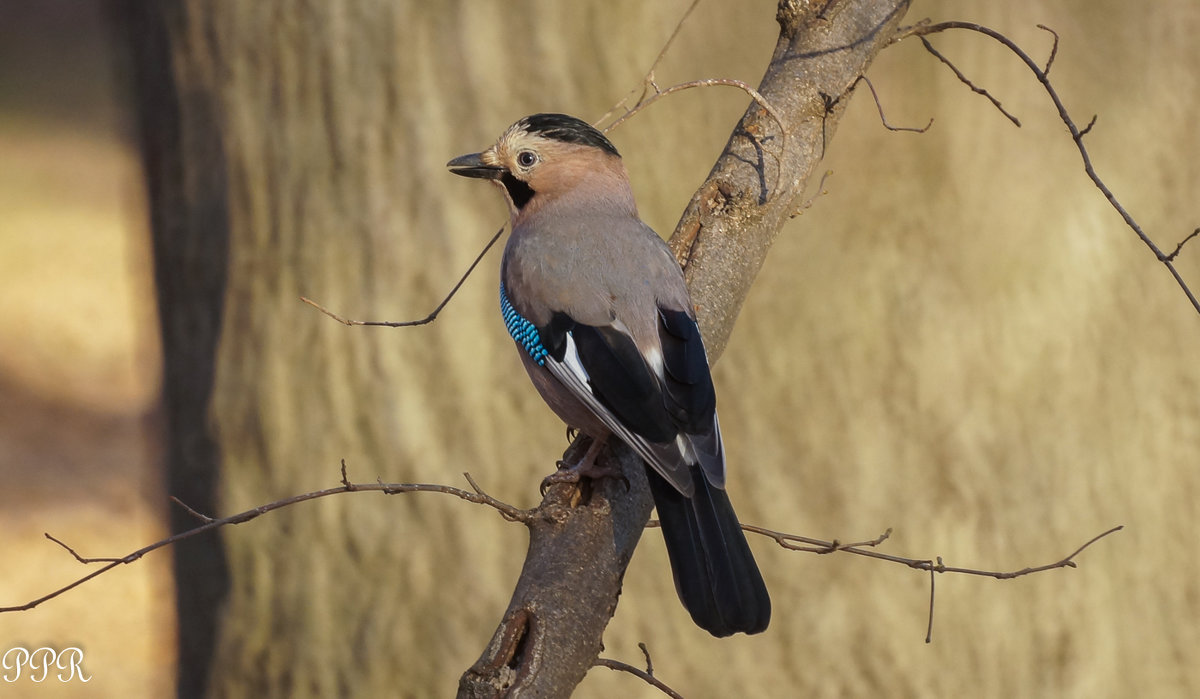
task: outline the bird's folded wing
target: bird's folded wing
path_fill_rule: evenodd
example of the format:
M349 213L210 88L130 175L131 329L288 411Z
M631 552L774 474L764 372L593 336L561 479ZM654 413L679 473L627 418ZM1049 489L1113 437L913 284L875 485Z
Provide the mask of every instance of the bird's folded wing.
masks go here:
M561 314L545 331L551 349L544 364L561 384L592 411L606 427L619 436L681 493L690 497L694 488L689 464L699 464L712 485L724 487L724 458L715 410L715 399L702 344L693 320L681 311L660 310L661 355L645 357L621 321L602 326L591 326L567 321Z

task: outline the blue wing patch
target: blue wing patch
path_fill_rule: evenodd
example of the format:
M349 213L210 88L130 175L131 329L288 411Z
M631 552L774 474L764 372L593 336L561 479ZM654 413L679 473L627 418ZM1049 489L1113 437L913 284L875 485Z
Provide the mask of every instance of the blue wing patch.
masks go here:
M542 343L539 332L534 324L519 314L508 299L503 283L500 283L500 302L503 319L509 334L538 365L544 366L548 352Z

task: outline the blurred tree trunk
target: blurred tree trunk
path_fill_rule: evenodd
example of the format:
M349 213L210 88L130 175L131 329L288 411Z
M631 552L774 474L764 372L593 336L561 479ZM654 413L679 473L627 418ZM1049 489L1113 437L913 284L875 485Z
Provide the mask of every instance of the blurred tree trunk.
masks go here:
M230 236L227 183L228 172L213 94L172 73L172 27L179 26L181 8L172 4L151 5L134 1L121 8L122 27L128 35L143 159L149 196L156 288L164 356L163 395L168 492L200 512L216 513L221 449L211 429L208 413L214 386L217 345L222 327ZM177 681L181 697L202 695L217 643L219 611L229 590L228 563L217 534L187 539L172 548L179 636ZM196 526L196 520L178 507L169 509L172 534Z
M442 167L449 156L484 145L527 109L531 94L557 90L562 103L584 106L579 84L608 95L621 94L598 79L626 60L619 46L598 46L593 62L569 66L568 51L605 33L592 22L486 61L470 58L528 30L554 3L498 9L467 4L343 0L329 3L172 1L120 6L132 50L152 214L157 281L165 352L170 492L205 514L227 513L336 481L338 459L347 458L353 479L430 480L477 465L521 458L522 440L504 434L495 395L511 371L484 362L492 343L505 342L480 291L466 291L451 317L411 334L346 329L297 302L303 294L350 315L400 319L421 316L438 300L493 227L452 205ZM342 696L427 695L466 667L484 641L480 626L428 603L447 586L458 587L462 605L487 607L506 592L519 561L519 544L506 555L479 537L479 523L495 516L431 502L352 496L286 509L256 523L175 549L181 651L180 696ZM654 11L632 2L594 2L584 8L597 22L618 21L623 46L661 46L661 24L640 20ZM739 284L743 296L802 178L773 209ZM711 210L690 212L707 232L696 251L730 233ZM811 99L797 117L825 137L824 107ZM735 304L721 318L722 341L737 314ZM775 128L764 113L753 117L761 134ZM733 196L730 209L746 213L751 202ZM839 96L849 83L841 77L825 93ZM175 530L194 524L178 513L171 523ZM487 322L489 339L477 342L472 334Z

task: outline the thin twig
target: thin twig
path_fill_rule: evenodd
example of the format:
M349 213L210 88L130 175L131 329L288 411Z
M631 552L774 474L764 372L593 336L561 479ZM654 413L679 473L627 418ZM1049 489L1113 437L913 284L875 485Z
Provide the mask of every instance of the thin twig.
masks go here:
M881 544L885 541L890 538L893 530L890 527L880 535L873 539L847 544L840 545L840 548L852 548L875 547Z
M432 312L422 319L409 321L365 321L348 319L334 313L320 304L302 295L300 300L318 310L338 322L348 326L368 326L405 327L425 325L435 320L438 315L458 291L488 252L503 234L505 227L501 227L488 242L444 299L437 306Z
M121 560L114 558L97 558L83 557L71 547L62 541L48 533L44 533L45 538L59 545L67 551L79 562L84 564L97 563L111 563Z
M787 131L784 121L776 109L754 88L744 81L733 79L715 78L695 80L677 84L664 89L659 87L656 80L656 71L688 18L700 1L695 0L685 12L642 80L639 97L632 107L627 106L629 101L638 90L631 91L592 124L598 128L619 109L624 109L623 113L612 122L600 129L605 133L612 131L637 113L665 96L684 90L698 87L729 86L738 88L747 94L766 112L770 115L779 127L784 143L786 143Z
M1047 77L1053 65L1057 54L1060 38L1058 33L1053 29L1045 25L1037 24L1037 28L1041 29L1051 34L1053 38L1053 42L1051 50L1045 66L1042 71Z
M1099 115L1093 115L1087 125L1083 129L1079 131L1080 138L1090 132L1097 121Z
M672 33L662 48L644 78L640 87L641 93L637 102L644 100L649 89L655 85L655 72L665 57L676 38L680 33L686 21L698 5L701 0L694 0L678 21ZM627 95L615 104L592 125L597 126L605 121L619 109L624 108L638 89L630 91ZM611 125L603 130L607 131L614 127Z
M934 121L932 116L924 128L893 126L888 122L877 92L869 78L865 74L859 76L855 81L854 85L861 81L866 83L872 95L880 117L881 122L888 130L895 131L903 131L919 133L925 133L932 125Z
M823 174L817 186L815 193L789 215L789 218L795 218L803 214L804 211L812 207L815 201L818 197L828 193L825 187L827 179L833 175L833 170L826 170Z
M214 519L197 511L185 503L174 495L170 495L169 500L184 509L189 514L204 523L210 523Z
M523 510L503 502L485 493L467 476L475 492L451 486L438 484L386 483L351 483L346 479L344 462L342 464L342 485L289 497L222 518L209 518L206 523L158 541L118 558L84 558L65 543L47 533L46 537L64 548L81 563L106 562L106 565L70 583L40 597L20 605L0 607L0 613L22 611L34 608L120 565L133 563L150 552L223 526L241 524L268 512L299 503L341 493L375 491L390 494L417 492L435 492L451 495L472 503L486 505L495 509L507 520L526 522L537 516L536 511Z
M684 699L680 694L654 676L652 663L649 651L645 643L638 643L639 647L642 651L646 661L646 669L642 670L634 666L617 660L606 658L596 658L593 663L593 667L602 667L631 674L639 678L673 699Z
M939 559L936 564L930 559L915 559L883 553L870 549L888 538L892 532L890 528L882 535L871 541L849 545L841 544L836 540L828 541L781 532L749 524L742 524L743 530L769 537L785 549L823 554L835 552L843 552L898 563L914 569L933 570L938 573L956 573L1004 579L1010 579L1047 570L1066 567L1075 567L1073 559L1097 541L1122 529L1123 525L1116 526L1094 537L1069 555L1053 563L1011 571L994 571L960 567L946 566Z
M1123 529L1123 524L1113 527L1095 536L1065 557L1052 563L1010 571L994 571L945 565L941 556L930 559L915 559L883 553L872 549L887 540L892 534L891 527L875 539L845 545L836 540L829 541L778 531L743 523L740 527L745 531L768 537L787 550L824 554L843 552L895 563L919 570L925 570L931 573L929 618L925 642L931 642L932 634L934 590L933 576L937 574L952 573L989 577L1000 580L1006 580L1059 568L1076 568L1075 558L1099 540ZM647 528L660 526L659 520L649 520Z
M1186 243L1200 235L1200 227L1198 227L1189 235L1183 239L1167 257L1168 261L1173 261L1179 254Z
M643 653L644 658L646 662L646 673L653 676L654 674L652 658L647 645L645 642L639 642L638 647Z
M919 36L926 50L952 70L959 80L969 87L972 91L985 97L1006 117L1017 127L1021 126L1019 119L1004 108L999 100L985 89L977 86L968 78L948 59L934 48L931 43L922 36Z
M751 97L762 109L768 113L777 124L786 139L786 131L782 117L775 109L755 88L741 80L725 78L706 78L676 84L664 89L654 86L654 94L647 98L641 100L605 128L605 132L615 129L631 117L660 99L669 95L683 90L701 87L726 86L733 87L741 90Z
M979 24L957 21L932 24L920 24L904 28L897 33L895 41L911 36L917 36L928 49L977 92L974 87L949 60L934 50L926 39L926 35L953 29L961 29L983 34L1003 45L1021 60L1037 78L1054 104L1061 120L1067 127L1080 154L1086 174L1128 226L1168 270L1195 310L1200 314L1200 302L1174 266L1172 256L1165 254L1141 228L1095 171L1083 139L1095 123L1095 116L1082 131L1070 115L1046 73L1052 62L1047 60L1047 70L1043 70L1032 58L1009 38L997 31ZM1057 40L1052 50L1051 59L1057 51Z
M650 97L645 97L645 93L633 107L628 109L619 117L602 130L606 133L611 131L642 110L662 98L683 90L701 87L726 86L735 87L747 93L778 125L781 136L779 152L772 152L761 148L762 139L755 134L740 131L752 140L761 151L769 154L777 164L774 186L777 188L779 179L783 171L781 153L786 152L788 133L782 117L768 101L754 88L741 80L718 78L708 78L681 83L662 89L649 80L646 85L654 91Z
M892 532L891 527L876 539L852 544L842 544L837 540L827 541L781 532L747 524L741 524L743 530L769 537L784 549L822 554L843 552L896 563L915 569L928 571L930 575L930 598L926 639L927 644L932 640L934 606L934 575L944 573L955 573L988 577L1000 580L1005 580L1054 569L1078 567L1073 560L1090 546L1101 539L1122 529L1121 525L1112 528L1092 538L1067 556L1053 563L1011 571L994 571L960 567L946 566L940 555L933 559L916 559L882 553L871 549L889 538Z
M932 643L932 634L934 614L935 598L935 582L936 576L934 568L931 566L929 570L930 580L930 589L928 615L927 630L925 640L926 645ZM941 559L939 556L937 564L941 565Z
M773 188L777 189L784 170L782 154L786 153L788 142L789 132L781 115L758 90L741 80L722 78L712 78L693 80L662 88L657 84L656 72L689 16L700 1L694 0L679 21L648 71L643 77L640 88L632 90L592 124L605 133L612 131L641 111L664 97L683 90L701 87L728 86L742 90L767 114L772 118L778 127L780 136L778 152L767 151L762 145L768 139L745 128L737 132L751 140L760 156L766 152L777 164ZM618 117L606 126L600 126L619 110L624 110ZM636 93L638 97L632 107L628 104ZM763 182L764 199L769 190ZM759 168L761 174L766 168Z

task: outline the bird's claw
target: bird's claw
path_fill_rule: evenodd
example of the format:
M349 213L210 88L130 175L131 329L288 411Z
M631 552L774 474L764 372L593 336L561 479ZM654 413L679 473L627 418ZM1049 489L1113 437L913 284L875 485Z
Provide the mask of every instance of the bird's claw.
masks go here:
M579 463L569 466L561 460L557 462L559 470L545 477L540 484L540 494L544 497L548 489L552 486L565 483L570 484L577 484L584 478L599 480L607 478L620 479L625 485L627 491L631 485L621 469L610 466L601 466L593 460L589 463Z

